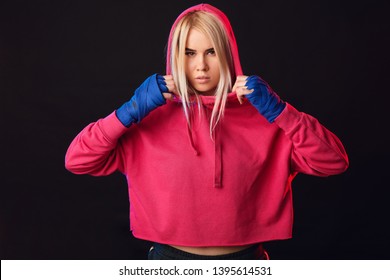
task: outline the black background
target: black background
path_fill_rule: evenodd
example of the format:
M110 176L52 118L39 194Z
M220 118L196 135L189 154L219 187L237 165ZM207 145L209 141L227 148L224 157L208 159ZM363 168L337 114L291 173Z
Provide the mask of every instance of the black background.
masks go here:
M0 259L144 259L150 242L135 239L129 231L127 190L125 178L119 173L106 177L76 176L64 169L64 157L67 147L78 132L89 123L107 115L129 99L134 89L148 76L156 72L165 73L165 47L171 25L180 12L199 1L140 1L109 0L101 1L0 1L0 66L2 175L0 201ZM350 168L343 174L326 178L299 175L293 183L295 212L294 238L289 240L266 243L272 259L389 259L389 193L388 105L389 60L390 56L388 8L383 1L240 1L208 1L227 14L235 31L244 73L262 75L282 98L300 110L315 116L342 140L350 157Z

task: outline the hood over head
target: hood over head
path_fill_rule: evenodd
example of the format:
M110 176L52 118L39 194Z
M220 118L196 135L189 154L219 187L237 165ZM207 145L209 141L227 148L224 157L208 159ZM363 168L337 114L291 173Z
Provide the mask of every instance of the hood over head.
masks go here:
M209 13L213 15L218 19L219 19L226 32L227 36L233 63L234 73L232 73L232 82L234 85L237 75L243 75L239 58L237 45L233 30L227 17L222 11L208 4L198 4L200 5L193 6L187 9L180 14L175 21L171 29L168 41L167 49L166 72L167 75L172 75L172 43L176 27L183 18L188 14L195 11L201 11ZM214 187L221 188L223 184L222 179L223 170L222 169L222 144L219 130L220 126L215 124L214 129L210 129L210 133L213 134L214 149L213 153L214 161ZM216 101L216 96L210 96L198 95L199 99L201 99L201 103L207 107L211 107L212 106L217 107L220 101ZM193 133L191 128L187 125L188 138L195 155L199 156L200 154L192 135ZM226 102L238 103L236 93L229 92L226 97ZM213 128L213 123L211 121L210 128ZM182 107L185 107L184 102ZM179 101L181 100L175 99Z
M234 66L235 72L235 76L242 75L243 74L239 58L238 50L236 41L233 30L229 21L226 15L220 10L215 7L208 4L198 4L187 9L180 14L175 21L170 31L167 48L166 65L166 74L171 76L172 72L172 64L171 66L172 58L171 60L172 51L171 47L174 32L176 27L182 18L186 15L192 12L197 11L202 11L210 13L217 17L221 22L225 29L228 36L231 52L233 59ZM209 104L214 102L215 96L201 96L203 104ZM228 100L237 95L230 93L228 95ZM235 83L235 80L231 82Z

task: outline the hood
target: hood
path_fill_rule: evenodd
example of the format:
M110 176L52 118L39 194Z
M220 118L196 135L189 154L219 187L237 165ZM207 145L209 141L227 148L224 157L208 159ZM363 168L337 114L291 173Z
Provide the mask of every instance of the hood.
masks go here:
M175 21L171 29L168 41L166 67L166 75L172 75L171 58L171 44L174 31L179 21L187 14L194 11L204 11L212 14L219 18L225 28L227 34L229 39L230 47L233 58L233 62L236 76L243 75L239 58L237 45L233 30L227 17L222 11L208 4L199 4L191 7L182 12ZM213 132L214 140L214 148L212 152L214 159L214 188L222 188L223 183L222 180L223 176L222 163L222 142L220 134L220 124L215 127ZM192 131L188 125L187 127L188 137L191 146L196 156L201 156L194 142ZM208 107L212 106L215 102L215 96L204 96L200 95L200 97L202 104ZM230 103L238 103L236 93L228 93L227 102ZM235 82L235 76L234 78L233 83Z
M229 39L231 51L233 57L233 61L236 75L243 75L243 74L239 58L238 50L236 41L233 30L229 21L226 15L220 10L208 4L200 4L191 7L182 12L177 18L174 23L170 31L167 48L166 65L166 75L172 75L171 60L171 44L173 35L175 28L180 20L186 15L191 12L196 11L203 11L211 13L219 18L224 26ZM215 100L215 96L200 96L203 104L213 104ZM237 100L235 93L228 93L228 101ZM234 79L233 83L236 81Z

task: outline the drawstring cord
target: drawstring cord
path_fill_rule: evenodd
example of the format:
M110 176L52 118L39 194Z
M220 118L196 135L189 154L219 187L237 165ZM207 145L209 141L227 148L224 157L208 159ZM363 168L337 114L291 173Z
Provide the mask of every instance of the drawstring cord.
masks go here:
M187 133L190 143L191 146L193 150L195 155L197 156L199 155L199 151L197 149L194 144L192 133L192 131L187 123Z
M222 188L222 145L220 139L220 129L221 125L219 122L215 128L213 132L214 144L214 187L217 188Z
M219 122L214 129L212 133L213 135L211 141L213 142L214 146L214 151L213 149L214 157L214 180L213 184L215 188L222 188L222 145L221 141L220 136L221 123ZM195 156L199 156L201 154L200 153L196 146L194 142L192 129L191 128L189 124L187 122L187 133L190 144Z

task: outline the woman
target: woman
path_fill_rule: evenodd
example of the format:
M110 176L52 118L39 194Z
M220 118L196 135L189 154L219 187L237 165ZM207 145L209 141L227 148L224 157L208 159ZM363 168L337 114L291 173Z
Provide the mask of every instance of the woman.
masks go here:
M66 154L66 168L75 174L108 175L118 170L127 176L129 190L131 231L135 237L155 242L149 254L149 259L263 259L267 256L261 244L266 241L292 238L293 211L291 183L298 172L319 176L327 176L342 173L348 166L348 158L340 140L311 116L299 111L279 98L275 92L258 76L244 76L241 68L236 42L228 19L221 11L207 4L201 4L188 9L179 16L172 27L168 42L166 76L152 75L136 90L131 100L105 118L90 124L73 140Z

